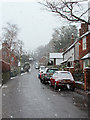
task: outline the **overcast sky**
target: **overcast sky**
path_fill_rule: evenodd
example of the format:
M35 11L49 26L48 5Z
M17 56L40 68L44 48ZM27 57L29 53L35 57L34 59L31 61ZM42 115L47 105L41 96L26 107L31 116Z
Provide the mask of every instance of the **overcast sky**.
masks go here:
M58 18L52 14L51 14L47 11L46 10L42 10L43 6L38 3L37 4L37 0L25 0L23 3L23 0L11 0L14 2L7 1L9 0L4 0L1 5L2 9L2 27L6 25L7 22L9 22L13 24L17 24L20 29L18 38L24 42L25 46L25 47L28 51L29 49L32 50L36 49L38 46L47 44L50 41L53 31L54 28L59 27L62 25L62 22L58 20Z
M18 39L22 40L24 42L26 50L33 50L37 48L38 46L47 44L51 39L53 31L54 28L59 27L60 27L67 24L65 20L65 22L61 20L56 16L49 12L45 10L42 10L43 6L36 2L41 1L39 0L0 0L0 18L3 18L1 19L0 20L0 35L1 33L1 28L6 25L7 22L9 22L13 24L17 24L20 29Z

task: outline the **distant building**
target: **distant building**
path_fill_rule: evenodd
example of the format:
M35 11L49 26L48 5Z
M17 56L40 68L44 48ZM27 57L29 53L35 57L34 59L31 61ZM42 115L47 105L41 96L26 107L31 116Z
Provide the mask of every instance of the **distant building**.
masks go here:
M45 56L44 56L40 58L39 63L40 67L42 65L46 66L48 63L48 58Z
M53 65L60 65L63 60L63 55L62 54L64 53L60 52L62 53L49 53L49 60L52 60L53 61Z

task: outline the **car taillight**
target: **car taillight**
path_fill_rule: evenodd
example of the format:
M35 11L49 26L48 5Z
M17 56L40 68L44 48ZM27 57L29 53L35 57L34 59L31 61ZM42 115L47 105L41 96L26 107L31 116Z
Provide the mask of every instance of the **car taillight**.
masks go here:
M51 80L54 78L50 77L50 81Z

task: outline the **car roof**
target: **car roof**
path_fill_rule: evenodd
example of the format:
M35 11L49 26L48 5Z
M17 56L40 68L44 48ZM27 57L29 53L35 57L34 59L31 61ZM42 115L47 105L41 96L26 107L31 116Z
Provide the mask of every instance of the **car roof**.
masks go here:
M55 71L58 73L71 73L68 71Z
M42 67L46 67L44 66L39 66Z

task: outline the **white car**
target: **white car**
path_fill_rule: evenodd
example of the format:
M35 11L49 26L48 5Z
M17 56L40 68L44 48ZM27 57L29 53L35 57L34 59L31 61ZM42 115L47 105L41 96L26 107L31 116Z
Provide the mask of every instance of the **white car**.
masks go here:
M75 82L73 77L71 73L68 71L56 71L53 75L50 80L50 84L52 87L53 85L55 89L62 88L60 89L67 88L73 90L74 90L75 86Z
M44 72L46 67L44 66L40 66L39 71L39 72L43 73Z

